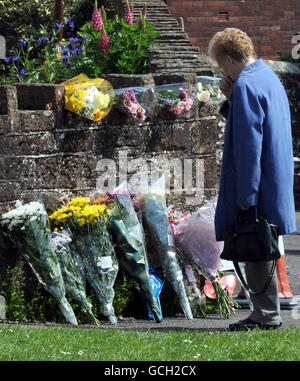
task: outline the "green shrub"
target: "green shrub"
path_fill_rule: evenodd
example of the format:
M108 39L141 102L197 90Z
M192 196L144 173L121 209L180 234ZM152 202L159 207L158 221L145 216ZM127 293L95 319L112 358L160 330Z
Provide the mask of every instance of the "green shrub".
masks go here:
M55 0L1 0L0 15L0 34L6 38L9 50L16 42L20 37L27 35L38 36L40 25L49 26L53 23ZM64 13L66 17L70 17L74 21L76 29L80 28L85 22L91 18L94 4L94 0L69 0L65 2L65 9ZM99 6L103 5L109 16L114 10L110 8L110 1L104 1L98 1Z

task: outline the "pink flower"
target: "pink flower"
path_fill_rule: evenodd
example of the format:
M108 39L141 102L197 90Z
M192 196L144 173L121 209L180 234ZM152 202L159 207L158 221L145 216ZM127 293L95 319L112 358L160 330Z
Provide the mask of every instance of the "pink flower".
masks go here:
M180 99L185 101L186 99L187 101L188 97L186 92L182 87L180 90Z
M172 107L172 103L168 101L164 101L163 104L165 107L171 108Z
M201 100L203 102L207 102L210 98L210 94L208 91L204 93Z
M59 202L62 202L68 199L68 196L66 195L64 195L60 197L56 200Z
M185 101L185 103L186 107L185 105L186 110L190 110L193 104L193 100L191 98L187 98Z
M92 23L93 29L101 31L102 29L103 22L102 21L102 17L100 12L97 6L97 1L95 1L95 4L92 17Z
M144 120L146 119L146 115L144 114L146 114L146 110L141 106L140 105L137 113L137 117L138 115L139 119Z
M101 36L99 40L99 49L103 52L107 52L109 50L110 46L109 39L107 35L105 30L103 29L102 35Z
M132 25L133 23L133 14L132 9L129 4L128 0L127 0L126 9L125 13L124 20L128 22L129 25Z
M185 109L185 105L184 101L179 101L181 102L178 102L176 106L172 109L173 113L177 115L181 114L184 110Z
M146 19L147 11L147 6L145 2L144 4L142 12L142 16L145 18L143 19Z

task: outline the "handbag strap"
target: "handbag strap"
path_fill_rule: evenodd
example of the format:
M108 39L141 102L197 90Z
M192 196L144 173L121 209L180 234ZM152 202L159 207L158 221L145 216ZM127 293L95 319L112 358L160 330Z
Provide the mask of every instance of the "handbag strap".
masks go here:
M233 262L235 269L243 285L248 292L252 295L260 295L264 293L268 287L271 281L275 271L276 260L274 259L273 258L272 265L272 266L266 282L264 286L261 291L257 292L256 292L251 289L250 288L246 282L240 269L238 262Z

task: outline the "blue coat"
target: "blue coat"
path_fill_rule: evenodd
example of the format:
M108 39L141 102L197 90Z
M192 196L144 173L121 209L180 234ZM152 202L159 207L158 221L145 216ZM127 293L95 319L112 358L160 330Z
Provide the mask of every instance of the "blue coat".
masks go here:
M279 79L272 70L261 58L244 69L240 74L233 87L231 107L226 100L220 111L227 119L224 141L223 156L219 192L215 218L216 240L222 241L225 226L234 224L239 209L241 205L250 206L257 205L262 214L268 222L278 225L280 235L288 234L296 230L296 223L293 190L294 170L290 112L288 100L284 89Z

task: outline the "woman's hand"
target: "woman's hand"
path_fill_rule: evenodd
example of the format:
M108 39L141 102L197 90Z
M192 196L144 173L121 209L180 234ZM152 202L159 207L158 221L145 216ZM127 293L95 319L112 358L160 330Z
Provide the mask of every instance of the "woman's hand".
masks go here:
M220 83L220 87L219 85L221 91L226 97L228 100L230 97L232 92L233 84L234 86L234 81L228 76L224 76L226 77L223 77Z

